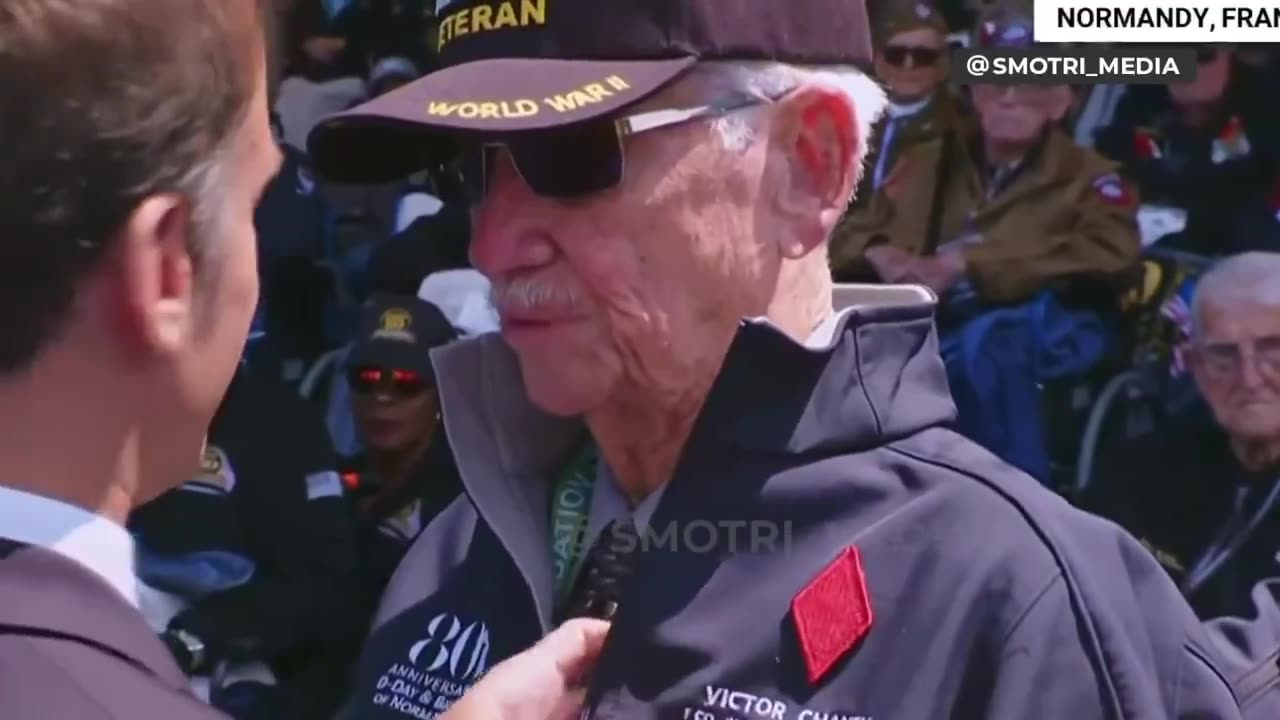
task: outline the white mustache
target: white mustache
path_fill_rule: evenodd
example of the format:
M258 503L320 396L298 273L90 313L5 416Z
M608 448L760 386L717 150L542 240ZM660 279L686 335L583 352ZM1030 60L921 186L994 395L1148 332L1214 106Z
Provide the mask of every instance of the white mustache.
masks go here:
M496 282L491 285L490 295L493 306L501 310L531 310L546 306L551 306L561 309L575 309L581 304L582 299L576 290L564 287L537 277L524 277L505 282Z

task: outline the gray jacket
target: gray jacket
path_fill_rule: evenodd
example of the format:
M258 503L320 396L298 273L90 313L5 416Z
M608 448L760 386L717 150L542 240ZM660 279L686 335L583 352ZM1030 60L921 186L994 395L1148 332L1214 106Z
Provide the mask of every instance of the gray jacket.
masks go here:
M744 322L649 526L668 542L645 545L591 684L591 718L726 720L730 718L959 720L1238 719L1239 707L1206 633L1158 564L1136 541L1110 522L1082 513L948 428L954 413L938 348L931 299L910 287L867 287L851 291L827 346L803 347L765 323ZM548 417L526 400L515 359L498 336L484 336L439 350L436 358L446 425L455 447L467 494L423 531L390 585L359 667L357 690L341 717L348 720L434 717L495 663L530 645L553 625L548 485L584 431L577 421ZM784 544L730 543L723 533L742 526L784 528ZM687 532L693 526L715 528L713 546Z
M1280 579L1274 578L1257 584L1252 590L1253 612L1247 617L1223 618L1207 622L1208 630L1218 644L1219 653L1237 690L1245 716L1250 720L1274 720L1280 717Z

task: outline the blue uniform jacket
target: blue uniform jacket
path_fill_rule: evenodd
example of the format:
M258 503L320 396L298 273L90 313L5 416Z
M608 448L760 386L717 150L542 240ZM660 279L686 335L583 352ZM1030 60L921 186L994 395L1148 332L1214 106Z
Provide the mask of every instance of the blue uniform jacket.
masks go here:
M1240 718L1237 699L1216 659L1210 638L1149 552L1114 524L1077 510L947 427L954 414L933 323L933 297L916 288L885 286L838 289L843 309L827 345L802 346L766 323L744 321L649 527L675 530L676 542L647 546L629 583L589 691L590 717L665 720L783 719L787 720L1092 719ZM467 493L426 528L394 577L359 665L356 691L341 716L345 720L382 720L435 717L494 664L529 646L552 627L552 562L548 524L548 485L584 433L579 421L549 417L531 406L521 386L516 360L496 334L456 343L435 353L446 422ZM784 543L727 540L728 527L779 528ZM706 548L707 526L717 540Z

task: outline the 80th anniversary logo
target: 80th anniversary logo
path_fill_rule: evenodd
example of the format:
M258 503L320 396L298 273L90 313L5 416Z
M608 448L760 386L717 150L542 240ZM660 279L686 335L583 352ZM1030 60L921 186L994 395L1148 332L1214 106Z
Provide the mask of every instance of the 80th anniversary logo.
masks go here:
M1040 46L1026 49L958 50L952 64L955 81L964 84L1099 84L1106 83L1159 84L1194 80L1197 68L1195 48L1129 49L1075 47L1071 48Z

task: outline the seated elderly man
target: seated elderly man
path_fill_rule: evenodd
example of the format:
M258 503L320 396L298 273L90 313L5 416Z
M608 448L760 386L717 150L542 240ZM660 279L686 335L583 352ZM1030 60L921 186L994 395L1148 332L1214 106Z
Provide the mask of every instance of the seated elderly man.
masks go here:
M1180 423L1153 448L1134 448L1132 465L1103 480L1094 508L1120 522L1146 543L1178 583L1202 617L1246 614L1250 587L1264 577L1280 575L1280 524L1275 521L1280 502L1280 254L1256 252L1235 256L1217 264L1199 280L1194 301L1190 368L1213 417L1194 417Z
M882 94L856 67L868 57L864 8L854 0L703 0L491 2L456 0L443 9L441 71L319 127L310 144L323 173L370 180L405 174L451 146L474 193L472 259L492 283L503 331L457 342L433 353L445 423L466 492L425 528L392 580L364 653L345 718L435 717L495 663L528 647L565 618L584 615L613 620L600 663L587 678L584 717L1236 718L1240 712L1208 649L1209 638L1155 561L1116 526L1081 513L946 428L953 414L933 326L933 296L918 286L833 287L827 265L826 240L847 206Z
M956 133L916 146L901 159L867 208L851 214L836 232L831 250L833 272L838 280L912 281L927 284L960 316L969 316L974 308L1021 303L1046 290L1059 290L1084 278L1109 279L1132 268L1140 250L1134 194L1117 175L1113 165L1091 151L1077 147L1058 125L1070 108L1073 96L1067 86L978 84L971 89L981 128L975 136ZM1031 15L1002 6L991 12L979 25L976 41L980 47L1019 47L1031 44Z

